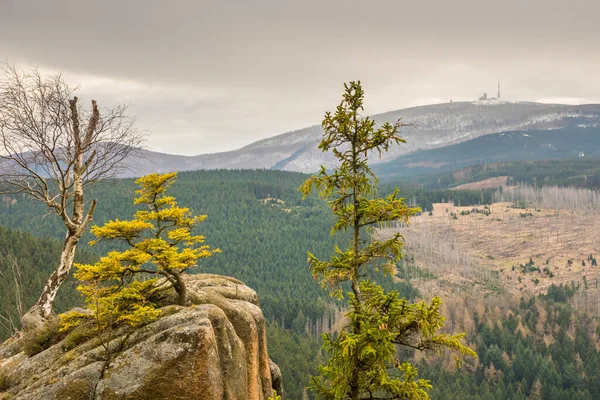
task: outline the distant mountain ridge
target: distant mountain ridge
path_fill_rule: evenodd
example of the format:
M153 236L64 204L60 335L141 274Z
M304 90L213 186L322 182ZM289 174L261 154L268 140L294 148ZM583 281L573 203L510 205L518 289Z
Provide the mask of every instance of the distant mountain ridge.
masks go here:
M576 105L549 104L528 102L509 102L494 100L472 102L455 102L402 109L371 116L379 125L386 122L394 123L400 118L410 126L402 129L402 137L408 140L406 144L394 147L381 159L373 158L373 163L390 161L403 155L418 150L426 150L464 142L487 134L512 131L549 130L580 126L585 127L600 127L600 104ZM215 169L273 169L303 172L314 172L322 165L331 165L334 160L317 149L317 144L323 132L319 124L258 141L234 151L194 156L180 156L147 151L142 156L130 161L136 169L127 176L137 176L158 171L173 171Z
M556 160L567 159L588 159L600 156L600 126L574 126L549 130L521 130L489 134L455 144L442 147L405 154L392 160L374 166L374 171L382 181L393 181L403 177L422 176L457 170L469 166L481 164L510 161Z

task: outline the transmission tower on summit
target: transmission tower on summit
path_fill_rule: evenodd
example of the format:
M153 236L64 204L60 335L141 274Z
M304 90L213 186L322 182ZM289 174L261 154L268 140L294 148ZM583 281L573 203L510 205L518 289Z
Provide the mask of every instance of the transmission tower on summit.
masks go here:
M499 100L501 98L500 85L500 81L498 78L498 88L497 99Z

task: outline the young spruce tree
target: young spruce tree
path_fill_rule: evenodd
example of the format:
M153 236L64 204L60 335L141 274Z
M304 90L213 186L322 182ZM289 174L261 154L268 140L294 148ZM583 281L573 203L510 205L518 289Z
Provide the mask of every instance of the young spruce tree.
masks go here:
M103 227L95 226L90 231L97 237L90 244L95 244L102 240L116 240L125 243L128 248L123 251L111 251L94 265L76 264L75 277L82 283L77 289L85 295L88 308L92 311L98 330L103 331L114 325L125 324L134 326L153 320L158 316L158 312L148 299L158 290L173 289L177 292L177 303L183 306L187 305L187 290L182 274L196 265L199 259L209 257L221 250L212 248L204 243L206 237L192 234L193 229L206 218L206 215L193 215L188 208L178 206L175 198L166 195L166 191L176 178L177 173L154 174L140 178L135 182L140 186L134 203L142 205L143 209L136 212L130 221L117 220L106 222ZM74 312L62 316L63 331L75 326L90 316ZM163 278L162 285L157 284L159 276ZM139 280L135 277L143 277L147 279Z
M306 198L314 189L327 200L337 220L331 231L351 230L352 238L346 250L336 247L332 260L324 261L308 252L308 261L313 274L323 287L329 287L333 296L344 298L341 285L349 282L351 290L347 295L349 325L337 335L323 334L324 348L329 352L330 360L320 368L320 376L311 378L311 389L321 399L428 399L429 381L418 378L418 370L407 361L400 360L397 354L397 345L419 350L438 352L447 348L458 354L476 356L473 351L461 343L464 334L452 335L438 333L444 325L439 310L441 303L439 297L432 298L431 303L410 303L396 291L387 292L375 282L365 277L370 270L383 266L388 273L402 256L403 237L398 233L389 239L380 241L373 234L373 228L394 221L407 222L419 209L408 207L398 195L398 190L386 198L376 198L378 181L368 165L368 156L373 153L383 154L392 145L406 142L399 136L399 130L403 125L399 120L394 126L387 123L376 129L374 120L362 116L364 92L359 81L346 84L342 101L333 115L327 112L323 121L324 135L318 147L323 151L331 151L340 163L330 172L323 166L318 174L308 179L299 189Z

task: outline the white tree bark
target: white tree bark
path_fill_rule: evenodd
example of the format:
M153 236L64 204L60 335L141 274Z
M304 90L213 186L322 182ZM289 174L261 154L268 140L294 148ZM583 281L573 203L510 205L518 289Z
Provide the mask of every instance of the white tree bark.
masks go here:
M86 213L85 187L104 179L113 177L120 171L127 168L127 158L138 150L144 138L133 126L134 120L126 116L127 107L122 105L100 112L96 102L92 100L90 110L83 110L72 90L65 84L60 75L42 77L38 71L24 73L8 65L0 66L0 70L4 72L4 79L0 78L0 179L3 183L1 191L5 193L24 193L33 199L42 202L61 219L66 229L66 234L60 259L58 265L49 278L37 303L22 317L22 325L34 325L51 315L53 302L61 285L67 277L72 266L77 245L92 219L96 204L95 200L90 202Z

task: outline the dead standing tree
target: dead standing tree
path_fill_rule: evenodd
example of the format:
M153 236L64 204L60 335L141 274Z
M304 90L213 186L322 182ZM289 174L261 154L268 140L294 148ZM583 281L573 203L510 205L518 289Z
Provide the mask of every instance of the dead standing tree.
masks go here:
M4 309L0 316L0 328L11 335L18 331L18 325L16 321L23 315L23 278L19 262L17 258L0 248L0 294L5 294L2 298Z
M134 128L134 119L126 115L127 105L118 105L113 108L100 111L96 102L92 100L90 110L83 109L72 89L64 81L61 75L42 76L37 70L26 73L5 64L2 68L4 75L0 80L0 171L1 191L5 193L23 193L30 198L43 203L62 220L66 230L60 261L48 280L37 302L22 318L23 329L37 326L51 315L53 303L60 286L67 277L72 266L77 244L91 221L97 200L87 201L84 196L86 187L99 181L116 176L128 167L127 161L139 148L144 136Z

